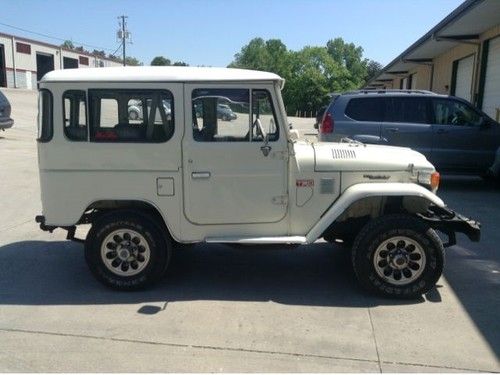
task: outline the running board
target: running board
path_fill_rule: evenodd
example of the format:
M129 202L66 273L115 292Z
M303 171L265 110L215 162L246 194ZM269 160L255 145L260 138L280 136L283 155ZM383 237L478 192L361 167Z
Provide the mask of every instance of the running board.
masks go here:
M306 237L302 236L283 236L281 237L216 237L206 238L204 242L211 243L227 243L250 244L306 244L307 242Z

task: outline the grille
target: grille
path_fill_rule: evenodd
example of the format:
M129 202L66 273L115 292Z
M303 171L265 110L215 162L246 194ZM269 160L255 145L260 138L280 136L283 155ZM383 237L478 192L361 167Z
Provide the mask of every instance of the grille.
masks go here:
M332 149L332 153L333 159L354 159L356 158L356 154L354 150L344 149Z

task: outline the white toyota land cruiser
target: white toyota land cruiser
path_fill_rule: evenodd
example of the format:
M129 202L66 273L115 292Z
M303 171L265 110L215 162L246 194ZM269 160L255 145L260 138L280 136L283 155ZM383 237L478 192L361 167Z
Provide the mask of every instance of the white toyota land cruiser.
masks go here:
M463 232L473 241L479 241L480 225L451 211L435 193L439 183L439 175L423 155L406 148L371 146L352 141L341 143L312 143L298 140L295 132L289 129L281 94L284 80L273 73L220 68L139 67L62 70L50 72L40 81L38 150L43 215L36 217L41 229L51 231L59 227L68 231L68 239L75 240L75 229L78 224L92 224L85 242L85 258L93 274L105 284L120 289L137 289L158 281L166 271L172 250L178 243L309 244L321 238L329 242L343 242L352 252L352 263L359 282L366 288L389 296L414 297L432 289L443 271L444 247L434 229L448 235L448 245L455 244L455 232ZM140 107L141 116L131 116L130 106Z

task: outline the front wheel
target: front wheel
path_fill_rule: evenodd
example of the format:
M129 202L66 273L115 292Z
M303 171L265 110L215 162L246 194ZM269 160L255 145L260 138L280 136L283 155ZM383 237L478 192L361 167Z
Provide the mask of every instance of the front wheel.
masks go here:
M154 222L145 215L124 212L105 215L94 223L85 241L85 257L90 270L97 279L106 285L119 290L130 290L141 289L156 282L163 276L170 259L171 245Z
M405 215L388 215L376 219L366 224L354 241L352 252L352 261L356 275L361 285L367 289L389 297L410 298L415 298L427 292L434 287L442 273L444 265L444 249L441 241L434 230L416 217Z

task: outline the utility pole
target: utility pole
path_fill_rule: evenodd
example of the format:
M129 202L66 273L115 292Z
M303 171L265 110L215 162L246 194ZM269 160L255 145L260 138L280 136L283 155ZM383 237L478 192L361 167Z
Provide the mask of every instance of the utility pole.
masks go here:
M120 28L117 33L117 38L121 40L122 45L123 65L124 66L126 66L126 47L127 39L129 39L130 35L130 34L126 27L126 20L129 16L122 15L117 18L122 21L119 24Z

